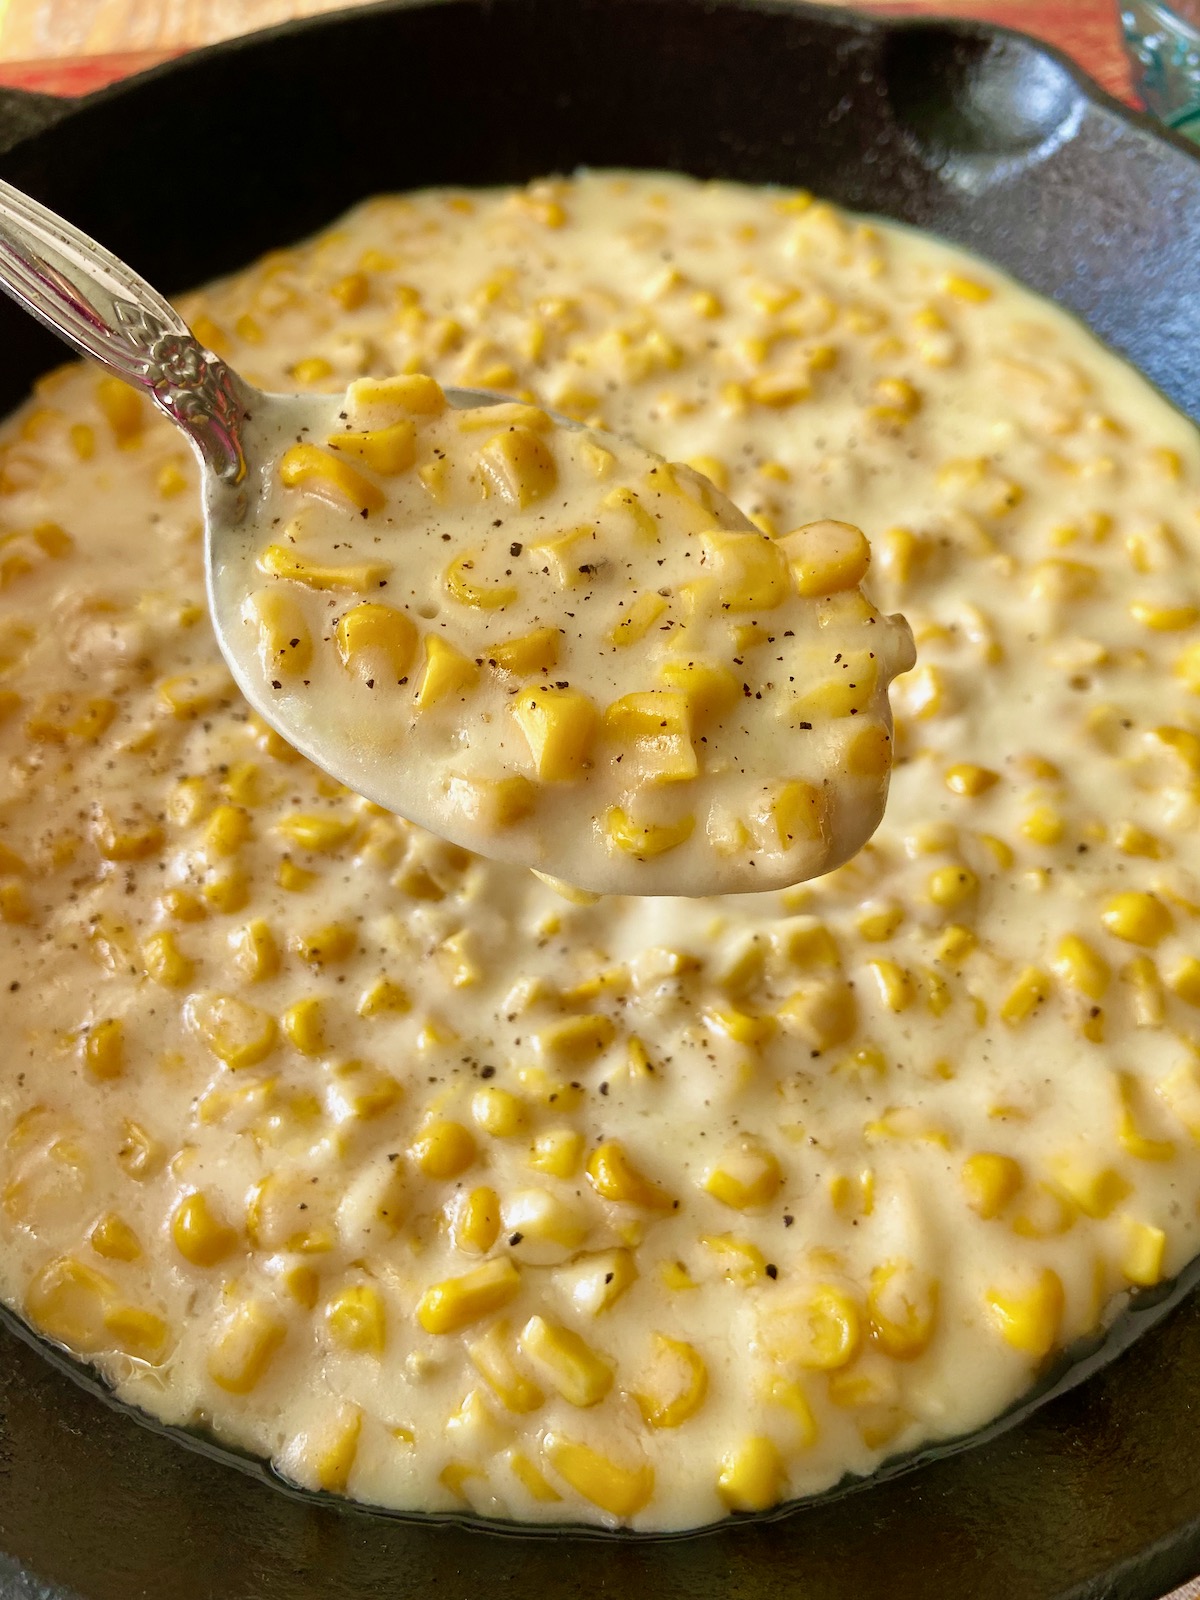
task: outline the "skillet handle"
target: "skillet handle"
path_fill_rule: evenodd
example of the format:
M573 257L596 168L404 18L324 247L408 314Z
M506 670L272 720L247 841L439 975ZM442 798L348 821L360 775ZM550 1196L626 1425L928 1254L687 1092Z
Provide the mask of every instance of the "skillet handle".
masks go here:
M60 217L9 184L0 181L0 289L81 354L97 362L121 380L148 392L155 404L190 437L207 467L225 482L240 483L247 470L239 435L246 397L239 379L197 340L173 307L126 264Z

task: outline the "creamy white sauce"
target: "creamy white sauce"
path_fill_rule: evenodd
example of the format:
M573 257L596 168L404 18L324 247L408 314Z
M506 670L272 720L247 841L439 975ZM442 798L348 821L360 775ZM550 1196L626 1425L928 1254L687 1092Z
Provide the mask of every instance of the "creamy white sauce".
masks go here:
M1200 456L1193 427L1059 311L937 242L788 195L666 177L597 175L511 194L439 194L369 203L328 234L208 290L185 308L201 334L265 389L344 388L363 372L431 371L443 383L504 387L697 463L768 533L830 516L873 531L872 597L912 621L919 665L895 684L898 760L884 825L855 861L807 888L758 898L567 901L527 873L479 860L359 801L290 753L247 713L207 630L192 468L170 429L78 367L53 375L0 433L0 940L7 1049L0 1064L0 1283L7 1301L97 1363L127 1400L273 1458L292 1478L386 1505L680 1528L869 1471L891 1453L977 1427L1025 1390L1060 1346L1099 1325L1130 1286L1175 1273L1197 1249L1200 1176L1197 562ZM488 1263L477 1322L447 1333L445 1282Z
M422 376L353 383L345 396L265 406L280 415L241 525L220 533L214 559L214 600L237 681L285 737L357 792L467 848L533 868L592 892L704 894L766 890L817 876L851 858L879 824L892 760L888 683L913 663L911 638L901 620L882 617L860 592L870 549L860 530L826 522L769 540L700 476L611 435L561 422L530 404L449 408L435 381Z

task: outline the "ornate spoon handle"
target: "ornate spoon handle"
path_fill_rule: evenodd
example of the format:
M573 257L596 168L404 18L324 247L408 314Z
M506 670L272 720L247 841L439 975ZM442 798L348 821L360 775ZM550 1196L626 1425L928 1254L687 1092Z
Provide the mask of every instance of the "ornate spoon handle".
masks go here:
M200 344L170 304L130 268L83 233L12 186L0 181L0 288L78 351L121 379L148 392L158 407L189 435L208 469L228 483L240 483L247 469L239 430L248 394L240 379L218 358Z

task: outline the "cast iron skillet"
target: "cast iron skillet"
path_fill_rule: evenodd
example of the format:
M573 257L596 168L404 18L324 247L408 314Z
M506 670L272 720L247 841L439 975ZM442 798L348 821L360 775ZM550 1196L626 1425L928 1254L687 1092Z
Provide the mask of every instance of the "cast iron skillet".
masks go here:
M0 89L0 173L81 223L168 291L181 291L310 232L370 193L443 182L501 183L584 164L641 166L809 186L846 204L929 228L980 252L1077 312L1194 416L1200 408L1200 162L1189 149L1097 93L1059 56L1014 34L969 24L888 22L773 0L391 0L370 10L315 20L198 54L74 104ZM61 1600L471 1600L488 1591L509 1600L657 1593L661 1600L926 1600L944 1594L971 1600L1151 1600L1200 1569L1200 1464L1190 1398L1200 1387L1200 1305L1187 1298L1113 1365L976 1449L787 1515L681 1541L504 1537L437 1523L399 1521L292 1497L132 1421L0 1327L0 1550L0 1595ZM0 304L0 414L18 403L33 376L61 359L61 348L6 303Z

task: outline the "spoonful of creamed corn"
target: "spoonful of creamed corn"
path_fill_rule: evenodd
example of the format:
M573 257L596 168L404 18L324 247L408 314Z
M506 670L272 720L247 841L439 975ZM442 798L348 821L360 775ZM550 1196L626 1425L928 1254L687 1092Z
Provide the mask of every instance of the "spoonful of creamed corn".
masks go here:
M904 619L882 616L861 591L870 549L859 529L827 520L769 539L695 471L536 407L410 375L355 381L343 397L260 394L199 344L171 306L116 258L16 190L0 182L0 286L85 355L142 389L187 433L203 464L209 610L220 646L247 701L299 751L364 796L465 847L598 893L699 895L776 888L822 874L855 854L881 821L892 759L888 683L915 660Z

